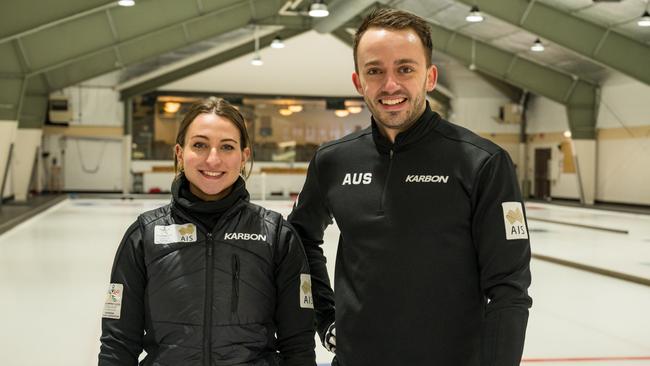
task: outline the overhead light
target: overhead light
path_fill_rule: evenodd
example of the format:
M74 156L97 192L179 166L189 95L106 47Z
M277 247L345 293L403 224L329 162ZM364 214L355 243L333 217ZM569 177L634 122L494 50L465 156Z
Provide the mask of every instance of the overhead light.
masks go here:
M537 38L534 43L531 47L531 51L538 52L542 52L546 49L539 38Z
M471 23L481 22L485 19L484 18L481 13L478 7L479 6L472 6L471 10L470 8L470 12L465 18L467 22L473 22Z
M290 109L284 108L283 109L279 109L279 113L283 116L289 116L293 113Z
M364 109L360 106L349 106L346 108L348 112L352 114L357 114L359 113Z
M312 17L327 17L329 14L328 8L326 4L325 4L323 0L314 0L311 5L308 14Z
M263 65L263 62L260 55L259 50L259 37L257 31L257 25L255 25L254 30L255 55L251 61L251 65L255 66L259 66Z
M257 53L251 61L251 65L256 66L262 66L263 64L263 62L260 55L258 54Z
M303 106L301 105L289 105L288 108L291 112L296 113L301 112L303 110Z
M177 102L165 102L163 108L164 112L171 114L178 112L178 111L180 108L181 104Z
M572 134L570 130L565 130L563 134L566 139L571 138Z
M647 9L642 15L638 21L637 24L641 27L650 27L650 14Z
M273 40L271 44L271 48L278 49L286 48L285 47L285 45L282 40L279 36L276 36Z
M135 0L119 0L118 3L119 6L128 7L134 6L135 4Z
M340 110L335 110L334 112L337 117L345 117L349 115L349 111L347 109L344 109Z

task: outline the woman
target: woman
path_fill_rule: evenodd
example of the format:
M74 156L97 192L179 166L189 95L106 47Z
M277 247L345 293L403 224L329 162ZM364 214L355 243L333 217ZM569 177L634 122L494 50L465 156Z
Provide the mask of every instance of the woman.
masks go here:
M310 279L305 255L297 235L278 214L251 203L242 176L251 154L250 143L243 116L224 99L210 98L194 105L181 123L175 145L175 167L178 174L172 185L172 203L142 214L127 231L117 251L103 317L99 365L136 365L143 347L147 354L141 365L205 366L218 365L315 365L313 319Z

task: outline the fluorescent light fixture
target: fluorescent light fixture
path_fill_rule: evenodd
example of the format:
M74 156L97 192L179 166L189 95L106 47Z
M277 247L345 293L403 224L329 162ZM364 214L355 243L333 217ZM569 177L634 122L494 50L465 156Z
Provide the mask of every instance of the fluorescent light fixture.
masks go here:
M542 52L546 49L539 38L537 38L534 43L531 47L531 51L538 52Z
M279 36L276 36L273 40L271 44L271 48L278 49L286 48L285 47L285 45L282 40Z
M256 66L262 66L263 64L263 62L260 55L258 54L257 53L251 61L251 65Z
M321 0L314 0L311 5L308 14L312 17L327 17L329 14L328 8L326 4Z
M348 106L347 109L348 112L352 114L357 114L359 113L364 109L360 106Z
M638 19L637 25L641 27L650 27L650 14L646 9L642 15L639 20Z
M180 108L181 104L177 102L165 102L163 108L164 112L171 114L177 113Z
M288 108L291 112L296 113L301 112L303 110L303 106L301 105L289 105Z
M119 0L118 3L119 6L128 7L134 6L135 4L135 0Z
M476 6L472 6L471 10L470 8L470 12L465 18L467 22L475 23L478 22L482 22L484 19L478 7Z
M281 109L279 109L279 113L283 116L289 116L294 113L289 109L285 108Z
M349 111L347 109L343 109L341 110L335 110L335 112L334 112L337 117L345 117L349 115Z

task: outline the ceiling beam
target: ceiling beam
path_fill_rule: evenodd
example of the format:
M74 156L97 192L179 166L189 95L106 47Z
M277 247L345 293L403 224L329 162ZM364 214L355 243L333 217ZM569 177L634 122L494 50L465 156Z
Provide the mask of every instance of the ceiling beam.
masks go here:
M314 29L321 34L325 34L333 32L358 15L368 8L368 7L377 3L385 3L389 1L385 0L358 0L354 1L344 0L339 0L332 3L329 7L330 15L314 22Z
M121 91L120 96L122 101L134 96L143 94L154 90L159 87L191 75L216 66L252 52L254 48L254 41L249 41L243 44L213 56L198 61L179 69L176 69L127 88ZM297 30L291 29L289 30L284 30L278 33L273 33L260 38L259 43L261 48L269 46L277 34L285 40L307 31L305 30Z
M481 11L563 46L581 55L627 75L650 86L650 68L648 64L650 57L650 47L642 42L619 33L611 29L553 7L539 1L523 0L503 0L499 1L481 0L458 0L470 6L478 5Z
M575 139L588 139L595 138L595 134L597 99L598 88L595 84L564 72L519 56L486 43L471 38L438 25L431 24L434 48L452 57L468 66L473 63L477 70L495 77L520 88L548 98L566 106L568 111L569 122Z

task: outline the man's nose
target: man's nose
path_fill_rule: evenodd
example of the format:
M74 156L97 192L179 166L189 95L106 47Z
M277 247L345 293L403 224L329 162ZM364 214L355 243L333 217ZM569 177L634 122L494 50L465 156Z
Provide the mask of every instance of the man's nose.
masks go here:
M384 78L383 89L384 91L390 93L394 92L400 89L400 86L395 75L391 74L392 73L387 73L385 79Z

